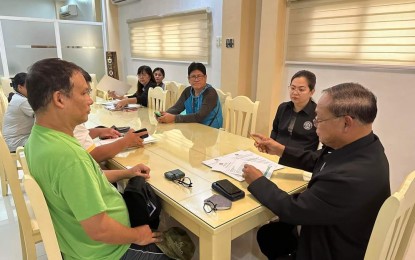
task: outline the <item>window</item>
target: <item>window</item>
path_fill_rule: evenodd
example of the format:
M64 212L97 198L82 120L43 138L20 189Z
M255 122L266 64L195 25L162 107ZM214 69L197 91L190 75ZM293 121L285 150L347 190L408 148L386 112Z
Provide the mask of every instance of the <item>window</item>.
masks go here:
M210 27L209 14L207 10L188 13L161 17L152 17L136 19L128 22L130 34L131 56L135 58L158 60L167 60L184 61L188 62L195 61L207 63L209 59Z
M303 1L289 3L289 19L287 33L287 41L286 62L311 62L365 64L415 66L415 0L323 0Z

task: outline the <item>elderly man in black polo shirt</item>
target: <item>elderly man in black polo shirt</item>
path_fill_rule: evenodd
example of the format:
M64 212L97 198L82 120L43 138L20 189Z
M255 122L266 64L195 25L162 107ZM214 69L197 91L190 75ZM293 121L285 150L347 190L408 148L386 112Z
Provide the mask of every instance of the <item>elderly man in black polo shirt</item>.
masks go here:
M296 255L296 259L363 259L377 214L385 199L390 196L389 165L379 138L372 131L372 125L377 113L376 97L367 89L357 83L344 83L324 90L316 109L316 117L313 122L320 140L326 146L321 150L314 152L284 146L270 138L257 134L257 146L260 151L281 156L279 163L313 172L311 180L303 193L290 195L280 189L273 183L263 176L261 172L251 165L245 165L243 172L246 181L249 185L248 190L264 205L279 216L279 222L272 222L261 227L256 236L262 252L270 259L286 255ZM297 224L302 227L298 237Z

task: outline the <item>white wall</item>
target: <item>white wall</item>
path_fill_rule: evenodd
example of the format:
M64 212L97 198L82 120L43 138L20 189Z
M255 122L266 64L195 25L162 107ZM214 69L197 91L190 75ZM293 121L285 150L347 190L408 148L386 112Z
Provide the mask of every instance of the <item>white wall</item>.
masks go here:
M221 76L221 51L220 47L216 47L216 36L221 36L222 32L222 0L170 0L166 1L160 0L141 0L131 4L122 5L118 7L119 14L119 22L120 44L123 53L117 53L118 58L122 60L123 67L118 68L122 71L119 75L124 75L120 80L125 80L127 75L136 75L137 68L142 65L148 65L153 69L156 67L161 67L165 70L166 76L165 80L174 80L188 85L187 76L187 68L190 63L166 62L131 59L129 35L128 30L127 20L137 18L156 15L161 15L210 7L212 13L211 42L211 58L209 64L206 65L208 78L208 83L215 87L220 88Z
M414 71L378 69L326 66L315 66L287 65L286 72L285 86L288 86L292 75L299 70L306 69L315 73L317 78L316 91L313 98L316 100L321 96L321 90L345 82L357 82L371 90L377 97L378 113L374 123L374 133L378 135L384 145L386 154L388 158L390 166L390 175L392 192L397 190L406 176L415 169L415 139L414 135L415 125L415 121L412 117L413 99L415 95L415 75ZM286 93L286 100L289 100L288 93Z

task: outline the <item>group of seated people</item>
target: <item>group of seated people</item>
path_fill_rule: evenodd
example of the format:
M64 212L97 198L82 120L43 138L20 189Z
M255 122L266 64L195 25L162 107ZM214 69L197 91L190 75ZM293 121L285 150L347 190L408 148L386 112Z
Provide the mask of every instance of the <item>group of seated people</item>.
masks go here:
M278 107L270 137L253 133L255 144L259 151L280 156L279 163L312 172L312 178L306 190L299 194L287 194L252 165L246 164L243 173L248 189L255 198L279 217L279 222L271 222L261 227L257 235L257 240L262 252L270 259L288 255L302 259L363 259L376 216L383 202L390 194L388 162L379 138L372 132L372 125L377 113L376 97L367 89L356 83L344 83L325 89L317 104L311 99L315 91L316 77L311 71L298 71L292 78L289 87L291 101L283 103ZM16 104L21 99L29 103L36 120L28 139L18 145L24 145L29 168L42 190L48 203L62 253L65 259L164 259L168 258L154 245L163 239L159 232L150 229L148 225L131 228L126 206L120 193L109 183L134 176L150 177L150 167L141 164L127 170L102 172L97 162L110 158L127 146L142 146L142 139L131 131L123 137L125 146L111 147L106 154L92 152L97 149L90 140L97 136L116 137L120 134L113 129L85 129L83 124L87 121L92 99L88 96L90 77L83 69L73 63L58 59L44 59L32 65L25 81L17 86ZM208 83L204 64L192 62L188 68L188 78L190 86L185 89L176 103L158 118L159 123L170 123L195 122L219 129L222 125L222 110L216 90ZM137 73L139 81L137 92L128 98L118 97L120 106L130 103L138 103L146 107L148 88L156 86L155 75L148 66L141 66ZM316 151L320 141L323 145L323 149ZM77 135L82 137L85 141L76 141ZM44 77L52 73L56 77ZM157 70L164 75L165 70Z

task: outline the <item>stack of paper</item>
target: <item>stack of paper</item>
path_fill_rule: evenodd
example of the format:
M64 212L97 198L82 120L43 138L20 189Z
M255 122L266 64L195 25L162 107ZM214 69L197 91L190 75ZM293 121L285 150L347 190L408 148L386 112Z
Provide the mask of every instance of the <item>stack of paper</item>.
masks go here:
M244 179L242 176L242 170L245 164L249 164L252 165L258 169L269 179L274 171L278 169L284 168L284 166L278 164L268 159L258 155L250 151L240 151L215 158L209 160L203 161L204 164L212 168L212 170L221 172L239 181L243 181Z

